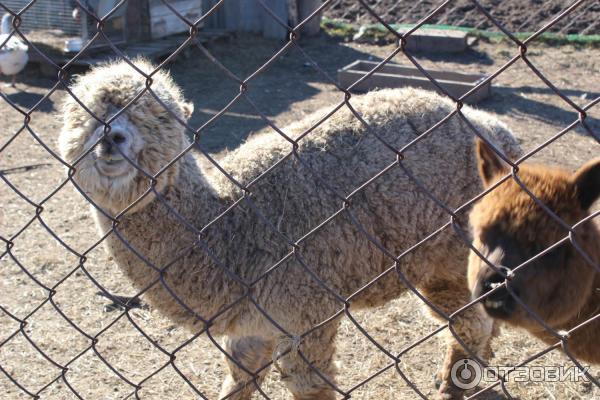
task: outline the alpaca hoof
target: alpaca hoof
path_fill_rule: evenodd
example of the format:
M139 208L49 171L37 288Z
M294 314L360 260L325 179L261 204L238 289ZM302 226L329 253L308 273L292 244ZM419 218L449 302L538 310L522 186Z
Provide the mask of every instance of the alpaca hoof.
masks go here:
M435 397L436 400L462 400L464 397L464 390L446 382L442 382L438 389L438 392Z
M441 376L440 372L437 372L437 373L433 375L433 380L435 388L438 389L441 387L443 380L441 377Z

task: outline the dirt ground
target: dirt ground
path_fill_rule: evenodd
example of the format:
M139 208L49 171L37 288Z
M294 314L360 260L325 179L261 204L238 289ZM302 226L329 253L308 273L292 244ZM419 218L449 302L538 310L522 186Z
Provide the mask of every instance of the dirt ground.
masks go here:
M132 322L170 352L192 336L151 309L134 309L128 316L107 306L109 301L99 295L89 276L116 295L133 295L135 291L100 245L86 254L85 271L77 268L80 260L64 246L80 252L93 246L98 238L85 200L69 185L62 187L67 172L50 153L56 151L61 122L60 103L67 93L59 88L47 97L56 82L50 78L41 78L32 67L16 89L1 89L6 98L24 110L36 106L27 128L23 128L24 117L5 102L0 102L0 170L5 181L0 181L0 236L8 239L18 234L9 253L0 258L0 367L30 393L40 392L41 399L73 399L69 386L86 399L115 399L134 398L135 385L158 370L136 395L143 399L192 399L199 398L169 364L169 359L140 334ZM493 96L477 105L505 122L518 137L527 152L554 136L579 116L520 61L495 78ZM298 49L293 48L249 84L249 97L279 128L312 113L324 113L343 98L343 94L314 70ZM533 45L526 56L570 99L581 106L600 96L600 49ZM197 128L227 104L239 90L239 85L228 78L197 49L168 66L196 110L190 123ZM420 300L410 293L383 307L353 314L359 323L382 345L395 354L438 326L425 316ZM339 335L337 358L340 386L347 390L390 363L346 317ZM240 102L201 134L200 147L216 156L241 144L247 137L268 128L249 103ZM207 398L216 398L224 372L221 354L203 334L177 354L175 365ZM426 67L483 73L493 72L519 52L513 45L479 42L467 53L449 56L420 54L415 57ZM253 37L242 37L210 47L212 54L239 77L247 77L284 45L280 42ZM341 43L323 36L302 42L302 48L334 79L337 69L357 59L379 60L392 52L393 47ZM573 169L600 152L600 144L579 125L532 158ZM600 399L600 389L588 382L508 383L506 387L513 397L524 399ZM401 368L426 396L434 395L432 378L443 357L440 341L434 337L407 352ZM506 328L494 343L495 355L490 365L515 365L545 347L524 332ZM354 399L411 399L418 398L392 367L352 393ZM0 372L0 398L14 400L30 398ZM262 387L273 400L290 398L273 371ZM555 351L535 361L534 365L571 365L564 356ZM600 105L589 109L586 124L600 136ZM47 299L49 293L39 285L57 286L51 300L74 325L68 324ZM65 364L80 354L61 380L60 364ZM497 390L483 395L482 399L504 399ZM392 61L407 65L408 60L400 53ZM8 313L29 323L21 327ZM36 204L42 202L43 210L36 219ZM92 349L90 338L102 332ZM64 244L55 240L44 226L54 232ZM600 368L592 367L592 374L600 377ZM28 200L21 198L9 185L20 191ZM46 354L47 359L34 349L34 344ZM102 360L115 367L112 371Z
M536 31L556 17L574 3L573 1L553 0L480 0L479 4L488 12L504 27L513 32L529 32ZM369 7L387 23L415 23L431 13L444 2L433 0L405 1L387 0L365 0ZM460 0L450 2L430 19L427 23L473 27L489 30L499 30L471 0ZM562 21L550 28L549 32L558 32L568 34L600 34L600 28L600 4L592 0L583 2L576 8ZM349 22L363 24L374 23L378 20L363 6L356 0L336 0L325 11L324 15Z

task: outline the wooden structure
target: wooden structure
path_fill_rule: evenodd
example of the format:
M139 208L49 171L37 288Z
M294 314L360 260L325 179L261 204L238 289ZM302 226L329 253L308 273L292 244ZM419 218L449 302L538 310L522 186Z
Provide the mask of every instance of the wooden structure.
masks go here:
M115 43L131 43L147 41L189 31L188 25L176 14L171 9L172 8L189 21L197 21L202 15L202 0L169 0L170 8L161 0L129 0L121 6L117 10L106 22L109 35L116 36L118 31L122 35L122 41L111 39ZM106 15L118 4L120 0L97 0L97 5L90 10L100 16ZM85 41L90 35L89 23L81 22L84 30L81 38ZM81 13L83 19L91 19L85 13ZM91 32L95 31L94 27Z
M249 32L263 35L264 37L278 39L287 39L288 31L255 0L227 0L206 20L206 27L241 32ZM275 16L289 26L294 26L309 16L322 4L322 0L262 0L266 7L270 9ZM313 35L319 33L321 15L317 15L306 24L301 32L302 35ZM203 11L205 12L211 9L219 0L203 0Z
M117 47L131 59L138 55L151 60L159 60L171 54L186 38L185 34L178 35L172 35L147 42L142 42L127 44L122 44ZM76 58L72 64L76 66L89 67L102 63L118 56L110 49L96 49L84 53L80 56ZM227 38L228 34L222 31L207 30L203 30L197 40L204 44L220 39ZM55 76L57 71L52 66L48 65L38 53L30 50L30 62L40 63L43 75ZM55 54L51 57L56 64L63 65L70 61L74 54Z
M365 80L359 83L353 90L360 91L367 91L377 88L392 88L409 86L422 88L437 91L437 87L414 66L404 66L397 64L389 63ZM457 98L462 96L476 86L485 79L486 75L460 73L460 72L433 70L426 70L446 91ZM358 60L338 70L338 80L341 87L347 88L379 64L373 61ZM490 96L491 92L491 80L468 96L465 101L469 103L476 103Z
M189 28L170 8L166 6L164 2L160 0L149 0L149 12L150 30L152 39L160 38L179 33L187 32ZM177 12L190 21L197 21L202 15L202 0L170 0L169 5L177 10Z
M120 5L120 0L81 0L79 3L73 0L37 0L23 13L20 31L36 44L52 53L75 52L97 32L97 21L87 12L103 17L111 13L104 21L103 32L113 44L128 45L134 43L145 42L175 34L187 32L189 28L162 0L128 0ZM181 15L191 21L197 21L202 15L202 0L169 0L169 5ZM14 11L19 10L29 5L30 0L4 0L0 2ZM91 46L96 49L108 46L103 40L97 40Z

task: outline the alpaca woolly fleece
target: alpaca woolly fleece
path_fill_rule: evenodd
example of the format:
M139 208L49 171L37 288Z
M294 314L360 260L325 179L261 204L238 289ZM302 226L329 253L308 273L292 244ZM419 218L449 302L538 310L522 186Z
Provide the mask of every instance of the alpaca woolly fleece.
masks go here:
M122 214L104 243L114 260L157 310L196 332L209 325L211 333L227 335L224 347L232 355L241 355L250 370L268 363L282 336L294 337L327 320L343 308L346 297L351 309L379 305L397 297L406 289L393 271L394 262L377 247L382 245L392 254L399 255L449 222L450 215L421 189L425 188L440 202L454 209L483 191L477 174L473 131L457 114L451 117L421 140L405 150L400 164L390 146L400 150L456 109L454 103L436 94L412 88L381 90L350 98L349 103L369 125L369 130L345 106L314 127L327 110L282 129L288 137L295 138L306 133L295 148L275 131L259 133L218 160L220 167L249 190L244 191L217 168L203 169L195 150L184 152L191 145L179 120L187 118L192 109L167 73L159 72L152 76L152 93L135 98L146 86L146 80L124 62L98 67L77 80L70 90L97 115L105 115L111 104L119 108L129 105L123 113L135 127L130 133L140 145L130 153L132 165L126 174L113 178L101 175L89 150L96 144L89 139L99 123L73 100L67 101L60 145L63 158L75 166L74 180L105 213L116 215L134 201L138 203ZM465 275L468 251L449 226L419 248L402 257L396 269L444 311L452 312L470 300ZM296 398L333 399L332 388L298 357L284 357L280 365L287 375L285 382ZM334 381L333 352L339 318L333 318L302 340L300 350L321 373ZM521 153L515 138L503 124L489 114L464 106L461 111L475 128L512 159ZM492 329L490 320L476 309L469 309L454 329L477 352L484 352ZM223 394L238 390L236 398L246 398L255 386L241 383L249 376L229 361L231 372L223 387ZM449 339L448 354L442 373L442 391L450 389L448 364L466 354L456 342ZM100 234L112 230L113 221L93 207ZM138 59L138 67L148 72L154 67ZM344 206L343 198L362 186ZM382 277L366 289L356 292L383 273ZM387 172L364 185L389 165ZM160 173L153 185L148 176ZM171 112L167 112L154 96L167 105Z

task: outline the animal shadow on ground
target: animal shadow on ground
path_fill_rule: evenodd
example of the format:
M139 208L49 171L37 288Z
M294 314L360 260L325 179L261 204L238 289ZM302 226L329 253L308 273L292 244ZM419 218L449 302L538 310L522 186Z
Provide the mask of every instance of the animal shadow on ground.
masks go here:
M22 109L23 111L27 111L37 105L36 111L45 112L50 112L54 111L54 103L50 98L45 99L38 105L40 101L44 96L38 93L31 93L23 91L18 91L18 92L7 94L6 96L10 102Z
M530 94L534 94L557 95L549 88L545 88L526 86L520 87L493 87L494 95L478 104L482 108L492 110L499 114L526 114L527 118L544 122L562 127L566 126L578 119L578 115L575 109L562 100L561 107L524 96L519 93ZM586 123L590 128L596 140L600 141L600 119L591 116L586 117ZM562 90L562 93L570 97L586 95L588 99L593 99L599 97L600 93L593 93L576 90ZM590 135L588 131L579 127L573 131L586 136ZM581 101L575 103L581 105Z
M199 143L202 149L210 153L238 147L252 133L267 127L268 123L261 117L260 113L270 120L290 108L296 103L311 99L330 84L331 90L336 90L332 82L311 65L311 61L303 55L308 54L330 77L333 81L337 81L337 70L358 59L382 60L367 53L360 52L326 36L299 42L302 50L293 46L272 62L267 68L247 82L247 92L230 108L212 123L201 129ZM172 76L183 89L186 98L194 104L195 111L189 123L195 130L204 125L240 93L240 83L233 79L199 48L193 48L186 60L181 58L171 66ZM265 39L244 34L231 41L208 48L209 53L242 81L248 78L286 44L281 41ZM279 122L275 124L281 129L290 121ZM332 107L333 103L329 100L323 107ZM343 100L343 94L340 90L339 100ZM300 119L304 115L296 115L295 120Z
M496 390L497 389L491 389L481 394L476 397L477 400L506 400L510 398L508 397L502 393L500 389ZM479 390L481 389L479 387L475 389L474 388L475 392L474 393ZM518 399L520 398L512 396L511 399ZM482 388L484 387L483 385Z

